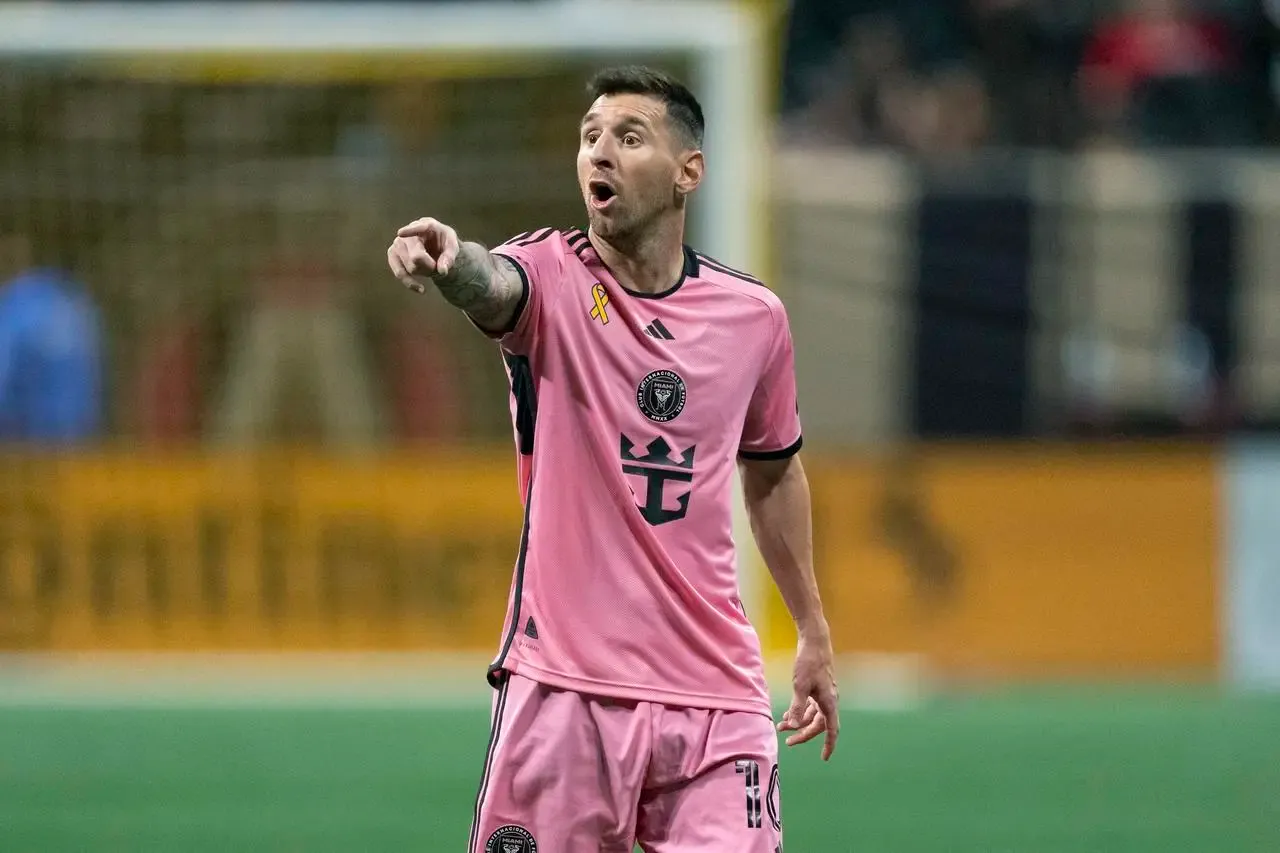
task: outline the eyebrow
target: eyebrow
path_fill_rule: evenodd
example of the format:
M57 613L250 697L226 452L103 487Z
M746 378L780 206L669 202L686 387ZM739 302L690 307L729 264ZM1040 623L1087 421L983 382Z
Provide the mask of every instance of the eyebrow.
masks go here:
M633 128L648 129L650 124L641 118L633 116L629 116L619 122L619 129L629 129ZM580 126L584 126L591 122L600 119L600 114L594 111L586 114L583 118Z

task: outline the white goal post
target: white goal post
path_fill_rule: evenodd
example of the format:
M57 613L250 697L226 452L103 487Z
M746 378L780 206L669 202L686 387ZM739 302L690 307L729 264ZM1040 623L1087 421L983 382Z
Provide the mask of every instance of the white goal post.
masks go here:
M536 2L469 2L409 4L359 3L200 3L14 2L0 5L0 58L127 61L149 58L175 64L213 57L268 56L278 61L303 63L328 56L367 57L392 64L437 54L470 62L509 61L514 57L549 63L566 56L618 63L635 54L669 53L682 57L694 71L690 81L706 110L709 173L692 212L692 227L701 249L733 266L759 271L767 261L768 163L766 32L760 13L748 4L705 0L551 0ZM737 482L734 529L739 548L744 603L763 634L767 633L761 566L742 507L741 484Z

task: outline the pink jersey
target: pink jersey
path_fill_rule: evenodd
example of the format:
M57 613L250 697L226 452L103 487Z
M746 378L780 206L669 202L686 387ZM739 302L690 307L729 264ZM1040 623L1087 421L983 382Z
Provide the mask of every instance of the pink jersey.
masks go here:
M792 341L782 302L756 280L686 248L684 272L677 286L657 296L627 291L610 275L583 232L545 229L514 239L492 251L516 263L525 280L525 300L511 330L499 338L509 374L525 517L502 643L490 675L506 670L549 685L595 695L696 708L771 712L759 642L740 602L732 527L732 486L737 458L786 458L801 448Z

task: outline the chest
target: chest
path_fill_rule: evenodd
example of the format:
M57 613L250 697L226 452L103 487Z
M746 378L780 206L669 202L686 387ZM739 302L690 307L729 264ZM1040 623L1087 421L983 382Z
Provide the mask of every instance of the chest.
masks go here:
M660 299L641 298L599 281L585 279L567 291L555 311L554 332L550 337L555 364L573 405L641 435L704 440L719 433L736 441L760 370L762 342L758 342L749 317L740 316L733 302L711 289L684 288Z

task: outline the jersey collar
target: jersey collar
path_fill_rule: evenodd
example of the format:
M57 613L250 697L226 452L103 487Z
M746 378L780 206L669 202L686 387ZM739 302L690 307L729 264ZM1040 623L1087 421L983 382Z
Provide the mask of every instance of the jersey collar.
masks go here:
M669 297L678 291L688 279L698 277L700 270L700 262L694 250L689 245L682 245L684 263L680 277L673 286L659 293L651 293L632 290L618 283L616 278L610 272L610 277L617 286L628 295L643 299L661 299ZM591 262L602 269L609 271L600 258L599 254L590 243L590 232L583 228L583 233L587 235Z

